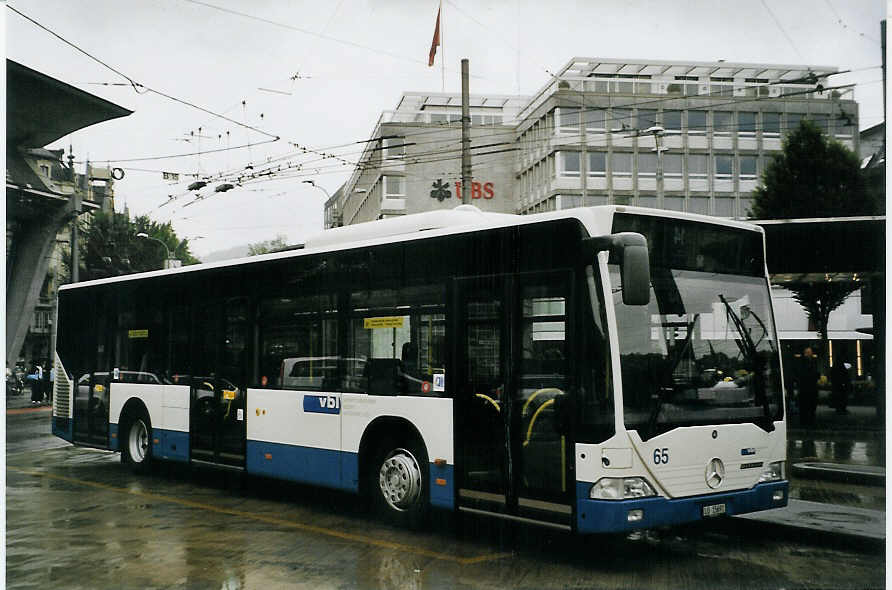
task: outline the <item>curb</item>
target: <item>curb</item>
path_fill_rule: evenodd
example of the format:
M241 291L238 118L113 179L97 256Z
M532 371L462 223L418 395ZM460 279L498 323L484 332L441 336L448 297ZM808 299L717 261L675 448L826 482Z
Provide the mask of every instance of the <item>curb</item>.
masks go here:
M885 467L852 465L822 462L799 462L792 465L792 474L802 478L864 485L885 487Z
M15 415L32 413L39 412L52 412L52 406L47 405L45 406L39 406L16 408L7 408L6 413L8 415Z

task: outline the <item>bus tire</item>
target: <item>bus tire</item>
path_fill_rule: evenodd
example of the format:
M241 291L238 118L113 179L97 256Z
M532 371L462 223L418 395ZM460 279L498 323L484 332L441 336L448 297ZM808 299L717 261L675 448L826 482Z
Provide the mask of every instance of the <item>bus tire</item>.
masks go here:
M124 435L122 439L122 462L130 467L134 473L143 473L147 472L152 461L151 425L147 415L143 412L139 411L125 422Z
M390 441L378 446L368 473L368 489L373 496L373 509L390 522L411 528L417 528L423 525L427 517L429 504L429 492L427 455L422 444L416 441L396 443Z

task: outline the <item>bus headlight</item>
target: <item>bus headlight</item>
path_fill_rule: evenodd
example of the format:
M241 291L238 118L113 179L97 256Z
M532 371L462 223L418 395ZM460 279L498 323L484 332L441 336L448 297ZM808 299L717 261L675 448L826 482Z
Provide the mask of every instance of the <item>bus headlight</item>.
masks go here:
M592 487L590 491L590 498L602 500L616 500L647 497L657 495L653 488L644 478L638 477L630 477L628 478L603 478L597 481Z
M759 479L759 483L763 483L784 480L785 465L785 461L776 461L768 464L763 470Z

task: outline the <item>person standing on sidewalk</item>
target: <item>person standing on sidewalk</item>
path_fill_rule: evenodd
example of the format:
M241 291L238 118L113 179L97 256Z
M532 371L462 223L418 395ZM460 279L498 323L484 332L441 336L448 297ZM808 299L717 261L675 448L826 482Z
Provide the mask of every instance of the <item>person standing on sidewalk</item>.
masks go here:
M32 373L27 376L28 380L31 381L31 401L32 405L36 405L42 401L43 391L42 392L43 380L43 370L39 363L35 361L33 364Z
M839 355L831 370L832 390L833 404L838 414L846 414L849 394L851 387L851 381L848 370L848 363L845 362L845 358Z
M817 358L811 347L805 347L800 363L798 381L800 413L800 424L805 427L812 427L815 423L815 415L817 406L818 394L818 383L819 373L818 369Z

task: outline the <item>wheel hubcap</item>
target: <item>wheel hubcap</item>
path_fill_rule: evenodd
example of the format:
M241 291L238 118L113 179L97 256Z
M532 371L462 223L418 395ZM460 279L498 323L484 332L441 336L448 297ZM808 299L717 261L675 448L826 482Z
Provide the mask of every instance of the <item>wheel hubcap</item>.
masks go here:
M388 504L394 509L400 511L406 510L416 503L421 494L421 470L414 456L406 449L396 449L383 461L379 473L379 483L382 494Z
M141 419L137 419L133 424L130 430L129 437L129 447L130 455L134 462L139 463L144 462L149 446L148 434L146 425Z

